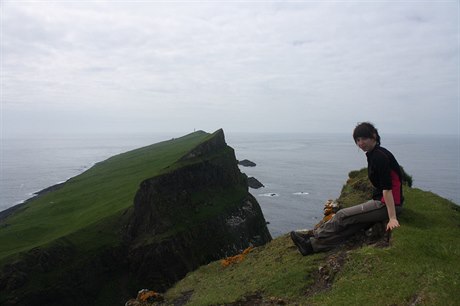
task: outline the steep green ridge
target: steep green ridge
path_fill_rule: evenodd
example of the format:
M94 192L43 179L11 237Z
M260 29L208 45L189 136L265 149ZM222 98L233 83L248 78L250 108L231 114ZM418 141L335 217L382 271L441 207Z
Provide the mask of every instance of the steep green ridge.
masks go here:
M115 156L97 164L87 171L67 181L62 188L39 197L29 202L8 218L0 222L0 262L7 257L51 242L61 237L69 236L73 239L88 239L85 247L90 248L106 243L111 244L118 243L119 238L108 225L105 235L96 239L88 235L81 237L75 233L83 233L103 220L112 218L131 206L140 182L145 179L173 169L176 162L189 151L211 136L207 133L200 131L179 138L159 143ZM104 230L98 227L98 231Z
M173 303L180 300L188 300L187 305L248 305L275 304L280 301L288 305L458 305L458 290L460 283L460 208L451 202L432 193L413 188L405 187L405 210L400 219L401 227L393 232L389 247L384 248L371 245L362 247L347 247L326 253L303 257L299 253L286 234L263 246L255 249L246 256L243 262L224 268L220 262L214 262L190 273L165 294L167 303ZM368 184L365 170L350 172L350 178L342 191L340 200L345 206L365 200L369 196L366 192Z
M141 288L148 287L158 291L165 291L190 271L223 257L236 254L250 246L260 246L270 241L271 237L257 200L248 191L247 177L239 170L234 150L226 144L223 129L210 134L199 132L118 155L97 164L89 170L59 186L54 186L23 205L0 214L0 305L120 305Z

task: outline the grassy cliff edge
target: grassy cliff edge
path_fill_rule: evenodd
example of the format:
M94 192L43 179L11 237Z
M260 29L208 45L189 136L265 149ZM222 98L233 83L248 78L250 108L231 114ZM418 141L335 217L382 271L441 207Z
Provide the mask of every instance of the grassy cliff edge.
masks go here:
M400 219L401 227L393 232L389 247L382 248L371 245L357 248L344 248L325 253L302 257L287 235L281 236L264 246L256 248L246 256L244 261L224 268L219 262L214 262L190 273L165 294L167 304L182 300L187 305L274 305L278 304L297 305L458 305L460 278L460 207L451 202L432 193L413 188L405 187L405 210ZM346 206L364 200L365 195L366 173L362 170L350 172L350 177L343 189L339 200Z
M112 228L108 225L106 235L98 235L97 241L93 241L93 232L105 233L105 228L90 230L88 236L84 233L105 219L111 224L110 219L117 218L127 209L132 206L133 199L141 181L162 173L193 148L211 136L207 133L200 131L183 137L162 142L115 156L97 164L87 171L70 179L61 188L33 199L5 219L0 221L0 263L36 247L45 246L61 238L66 237L71 240L87 240L85 244L87 248L97 248L105 244L112 245L120 243L118 235L114 234Z

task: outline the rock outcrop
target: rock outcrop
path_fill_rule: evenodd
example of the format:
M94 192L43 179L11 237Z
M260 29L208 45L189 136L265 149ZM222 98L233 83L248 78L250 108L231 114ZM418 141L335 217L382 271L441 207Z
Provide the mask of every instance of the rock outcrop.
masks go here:
M249 160L245 159L243 160L238 162L239 165L246 167L255 167L256 165L257 164Z
M260 181L253 177L248 177L248 184L250 188L257 189L265 187Z
M210 140L203 143L181 159L186 165L160 176L149 179L142 182L134 200L134 214L128 226L127 237L131 246L129 257L131 258L130 269L136 279L145 281L146 286L155 282L156 287L149 286L156 291L162 291L181 278L189 271L201 265L229 255L233 255L250 246L260 246L271 240L262 212L255 198L249 194L246 176L239 171L233 151L225 143L221 129ZM156 236L163 237L147 244L142 242Z
M130 271L137 280L157 291L163 291L190 271L204 264L226 256L233 255L250 246L260 246L271 240L261 209L254 197L248 191L248 183L245 175L239 171L234 152L225 142L223 131L219 130L206 141L196 147L180 159L181 167L142 182L134 200L134 212L127 231L127 238L129 242ZM150 237L162 237L146 244Z

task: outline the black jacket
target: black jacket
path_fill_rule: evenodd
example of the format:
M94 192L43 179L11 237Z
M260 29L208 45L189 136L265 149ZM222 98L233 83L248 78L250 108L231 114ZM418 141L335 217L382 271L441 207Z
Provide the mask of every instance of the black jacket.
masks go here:
M394 203L397 204L402 204L403 200L402 181L402 174L400 166L395 158L391 152L377 144L374 149L366 153L368 164L368 175L369 179L374 187L373 196L372 198L375 200L381 200L383 196L383 190L392 190L392 186L391 171L393 170L398 176L401 183L400 190L401 199L400 203Z

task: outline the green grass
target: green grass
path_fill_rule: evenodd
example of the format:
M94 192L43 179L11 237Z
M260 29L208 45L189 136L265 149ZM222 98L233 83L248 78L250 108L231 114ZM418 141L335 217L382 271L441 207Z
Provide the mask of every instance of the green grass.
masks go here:
M382 249L369 246L353 251L330 292L316 296L313 301L320 305L343 305L347 303L363 305L409 305L415 301L424 305L457 305L459 296L458 289L460 285L460 215L454 204L431 193L415 189L406 189L406 208L400 219L401 227L394 231L391 247Z
M218 262L214 262L191 273L165 294L168 301L172 301L185 292L193 290L193 294L188 305L212 305L233 302L255 293L260 293L266 301L273 297L281 298L289 305L458 305L460 296L458 292L460 285L460 210L458 206L432 193L405 187L405 210L400 219L401 227L393 232L390 248L382 248L368 246L348 251L345 263L335 278L330 290L311 295L305 294L314 281L318 267L325 264L326 257L335 253L326 253L303 257L298 252L287 235L280 237L248 254L244 262L225 268ZM361 201L364 194L350 187L354 183L366 173L362 171L344 187L342 200L349 205L352 200Z
M293 300L304 293L309 284L313 283L314 279L312 275L317 268L318 262L324 255L320 254L307 257L299 256L296 249L286 236L274 240L265 246L256 248L246 256L241 263L231 265L224 268L219 261L201 267L197 270L188 274L186 278L181 281L166 294L167 299L172 300L181 296L182 292L194 291L191 301L186 305L206 305L227 303L237 300L250 293L262 292L266 295L287 298Z
M44 195L28 203L16 213L5 220L0 228L0 262L8 257L31 249L38 246L46 245L59 238L71 235L72 239L84 241L84 247L88 249L106 244L117 244L119 238L109 224L124 211L132 206L134 196L141 182L146 179L174 169L174 163L196 146L211 136L203 132L197 132L185 136L117 155L97 164L87 171L71 179L59 190ZM100 237L94 238L92 228L105 234ZM105 226L103 220L111 220ZM84 235L74 235L78 232Z

